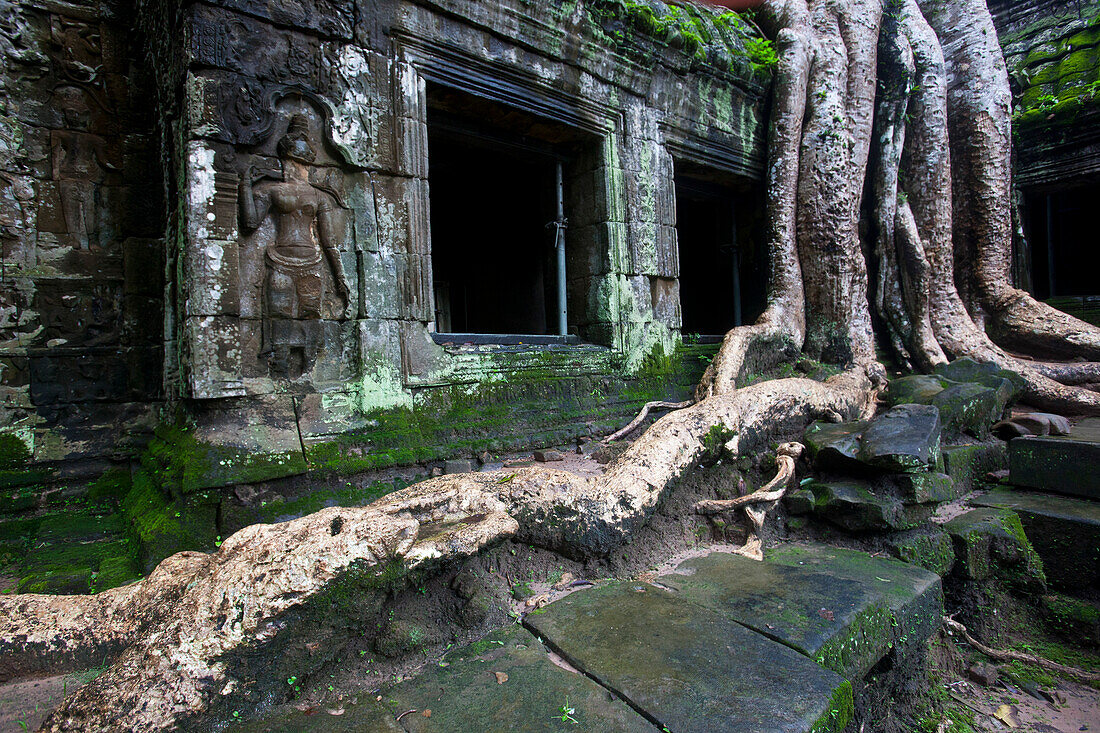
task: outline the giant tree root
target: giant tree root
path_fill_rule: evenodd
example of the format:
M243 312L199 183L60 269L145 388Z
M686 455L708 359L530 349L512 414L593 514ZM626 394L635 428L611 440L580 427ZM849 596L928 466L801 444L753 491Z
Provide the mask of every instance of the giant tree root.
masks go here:
M286 677L308 677L336 653L390 582L413 569L428 569L466 557L509 537L576 557L601 557L625 541L652 514L677 479L704 455L703 438L717 425L734 434L727 447L741 454L760 449L779 436L801 431L810 421L831 413L855 420L873 411L872 386L862 371L852 370L822 383L806 379L775 380L712 398L659 419L599 477L585 477L541 467L447 476L425 481L362 508L332 508L283 524L250 526L231 536L214 554L184 553L171 557L141 582L92 596L0 596L0 655L19 675L54 670L107 656L113 661L106 672L65 700L42 726L47 731L104 730L156 731L197 724L198 720L280 699L286 692Z

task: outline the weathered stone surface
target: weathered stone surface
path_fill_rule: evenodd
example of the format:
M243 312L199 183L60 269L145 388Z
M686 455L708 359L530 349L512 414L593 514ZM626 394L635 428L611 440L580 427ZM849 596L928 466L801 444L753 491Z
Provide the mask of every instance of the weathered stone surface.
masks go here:
M396 720L394 714L372 698L368 698L356 704L334 703L332 707L302 711L292 708L285 712L281 709L276 713L257 721L241 725L233 725L231 729L247 733L299 733L322 730L326 733L408 733Z
M1042 560L1048 581L1053 587L1074 591L1100 588L1100 503L1073 498L1017 491L997 490L974 501L975 505L1010 509L1018 515L1029 540Z
M874 557L863 552L823 545L792 545L779 546L767 554L767 562L801 567L813 572L824 572L840 579L852 580L873 587L894 615L900 633L894 647L901 653L922 653L925 641L940 628L943 605L942 587L937 576L915 565Z
M564 460L564 456L560 451L546 449L548 450L536 450L533 454L535 460L539 462L559 462Z
M898 474L892 478L900 490L903 502L920 504L939 503L954 500L958 495L952 478L946 474L935 472L922 473Z
M921 404L931 404L934 398L952 383L942 376L917 374L899 378L890 381L885 396L886 403L891 407L900 404L910 403Z
M1008 401L1011 402L1018 398L1025 386L1023 378L1015 372L1001 368L994 364L987 362L978 362L968 357L963 357L947 364L938 365L935 369L935 373L955 382L963 383L968 382L981 384L993 388L1001 388L1001 380L1008 380L1010 384Z
M1025 590L1042 590L1045 586L1042 561L1033 548L1025 534L1018 515L1009 509L980 507L953 518L943 528L952 536L957 560L956 571L971 580L984 580L994 576L1004 579Z
M961 496L979 487L987 481L986 476L991 472L1005 469L1008 465L1007 448L1005 444L997 442L992 444L954 445L945 446L942 451L945 471L953 480L957 491Z
M884 470L904 472L929 470L935 466L939 457L941 426L938 410L932 406L905 404L894 407L873 420L863 433L859 457L862 462Z
M660 577L657 582L678 592L678 597L703 606L795 649L850 679L860 678L890 650L899 637L906 636L912 630L899 627L882 589L882 579L896 570L894 561L873 558L858 579L831 574L829 561L810 567L755 561L735 554L713 553L704 557L687 560L671 573ZM939 585L930 574L922 584L904 586L914 597L924 593L935 593Z
M445 461L444 468L444 474L459 474L477 471L477 463L472 459L453 459Z
M932 526L927 528L911 530L890 536L886 541L887 547L894 556L906 562L922 567L943 577L952 569L955 563L955 555L953 543L950 535L939 527Z
M544 613L527 615L525 624L562 653L570 662L644 711L660 726L687 733L757 733L762 730L807 733L811 730L841 731L849 720L844 701L851 692L844 679L789 648L653 585L613 582L588 591L578 592L548 606Z
M450 653L443 660L448 666L429 668L424 674L384 692L383 701L393 716L410 709L418 712L402 717L401 724L408 733L471 733L475 731L517 731L537 733L563 730L562 707L572 708L576 724L590 730L631 732L646 729L650 724L626 704L583 675L566 670L551 661L547 650L532 634L518 625L493 633L478 642ZM423 715L424 710L431 710L430 718Z
M816 481L808 485L815 497L815 512L832 522L850 531L872 531L901 527L904 523L901 516L902 506L900 502L890 497L878 495L872 492L867 482L852 480L848 481L820 482Z
M1001 380L999 387L990 387L976 383L967 383L949 386L932 399L931 404L939 410L943 429L947 434L964 433L981 438L988 436L992 425L1001 419L1013 391L1012 383L1007 380Z
M859 455L862 433L869 421L859 421L843 423L828 423L819 421L814 423L805 431L804 440L818 468L836 468L841 469L859 466Z
M1097 469L1100 464L1100 442L1074 439L1072 434L1066 437L1026 437L1013 440L1008 444L1010 480L1015 485L1100 501L1100 473Z

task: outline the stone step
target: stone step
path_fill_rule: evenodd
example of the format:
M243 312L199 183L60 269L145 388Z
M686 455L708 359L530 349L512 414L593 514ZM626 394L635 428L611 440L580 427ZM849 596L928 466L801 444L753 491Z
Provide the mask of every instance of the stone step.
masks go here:
M536 614L527 615L525 624L575 666L644 712L658 727L679 733L799 733L841 731L852 716L851 684L797 652L701 606L688 602L674 593L649 584L617 581L562 598Z
M816 545L810 546L787 546L771 553L763 564L734 554L716 553L685 561L674 572L657 579L660 584L675 590L680 598L704 607L786 645L850 679L860 678L896 647L909 648L926 640L938 626L942 605L940 578L932 572L892 559L870 557L863 553Z
M1042 560L1048 582L1055 588L1072 592L1100 588L1100 503L1071 497L1024 491L1013 491L1001 489L972 501L977 506L1012 509L1018 515L1027 537Z
M322 709L310 712L293 711L243 727L247 733L295 733L315 730L330 733L471 733L483 731L511 731L517 733L548 733L578 726L587 730L631 733L655 729L652 724L619 699L583 675L553 662L547 649L530 632L518 625L494 632L474 644L449 652L440 664L429 667L423 673L384 692L380 703L372 699L355 705L345 705L338 717Z
M1042 491L1100 501L1100 437L1100 418L1089 418L1076 423L1067 436L1022 437L1011 440L1009 444L1010 479L1013 484Z

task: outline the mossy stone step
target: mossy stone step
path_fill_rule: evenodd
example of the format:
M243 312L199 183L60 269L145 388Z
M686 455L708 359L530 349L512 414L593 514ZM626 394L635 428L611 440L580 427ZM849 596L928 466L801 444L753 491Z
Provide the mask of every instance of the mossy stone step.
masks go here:
M555 664L542 644L523 627L513 626L495 632L474 644L450 653L442 660L447 666L436 666L418 677L396 686L383 694L383 703L394 717L407 710L418 711L401 718L401 729L413 733L470 733L474 731L513 731L517 733L548 733L574 727L588 731L629 732L652 730L652 725L622 701L586 677ZM430 718L423 715L424 710L431 710Z
M649 584L615 581L565 597L526 619L524 623L577 667L630 702L659 726L678 733L821 733L842 731L852 716L851 683L788 647L668 591Z
M1048 582L1055 588L1066 590L1100 589L1100 503L1060 496L1020 491L998 490L973 501L978 506L1011 509L1018 515L1028 538L1042 560Z
M857 566L850 557L834 554L823 548L809 547L799 551L820 562L796 565L798 554L783 555L781 561L757 562L735 554L715 553L683 562L674 572L657 579L660 584L675 590L680 598L703 606L792 648L850 679L861 678L903 638L914 643L923 642L932 631L923 620L923 614L938 614L941 605L940 582L936 574L886 558L860 558ZM899 613L911 608L921 613Z
M1100 471L1095 470L1100 464L1100 419L1086 419L1075 425L1067 436L1026 437L1013 439L1009 444L1010 479L1013 484L1042 491L1100 501Z

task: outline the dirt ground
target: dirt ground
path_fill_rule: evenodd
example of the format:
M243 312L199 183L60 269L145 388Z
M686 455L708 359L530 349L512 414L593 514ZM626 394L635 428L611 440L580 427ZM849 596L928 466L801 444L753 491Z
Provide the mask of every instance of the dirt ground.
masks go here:
M1014 729L1031 733L1075 733L1079 731L1100 731L1100 691L1072 681L1056 680L1053 687L1041 688L1029 692L1013 681L1001 681L990 687L984 687L968 680L957 680L942 684L957 710L972 715L971 727L977 732L1010 730ZM1044 691L1053 701L1044 698Z
M24 680L0 686L0 733L36 731L44 719L61 701L64 697L78 689L96 676L101 670L97 670L30 680Z

